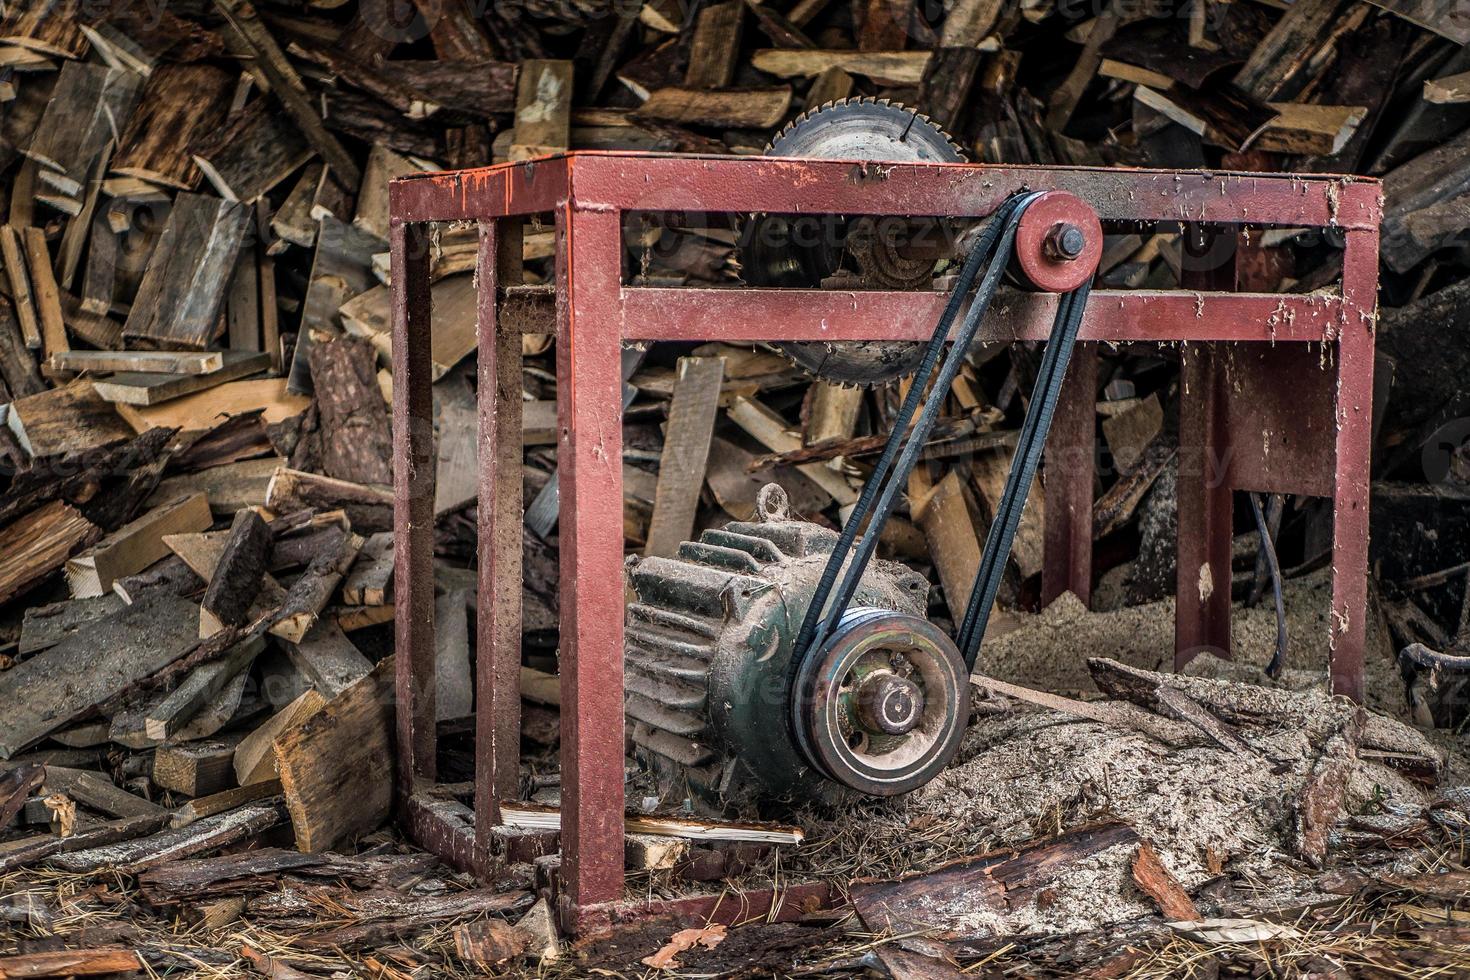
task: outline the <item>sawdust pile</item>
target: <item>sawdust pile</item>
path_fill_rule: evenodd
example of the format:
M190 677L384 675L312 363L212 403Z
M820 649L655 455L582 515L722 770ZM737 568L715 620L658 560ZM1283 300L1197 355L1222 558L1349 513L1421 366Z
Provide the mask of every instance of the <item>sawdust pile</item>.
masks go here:
M1373 752L1401 753L1442 765L1443 757L1415 729L1321 694L1270 690L1243 683L1177 676L1168 679L1239 731L1250 751L1225 749L1203 738L1197 746L1171 747L1139 733L1015 703L995 702L974 723L955 766L907 798L815 823L795 861L813 871L834 865L861 866L864 875L879 877L932 870L945 860L1012 846L1102 820L1125 821L1157 850L1164 864L1189 892L1222 872L1260 882L1252 907L1269 907L1308 887L1313 871L1297 850L1298 799L1335 735L1360 724L1362 758L1348 752L1344 813L1421 812L1435 794L1370 758ZM1073 933L1156 914L1158 910L1133 883L1130 869L1137 845L1115 846L1069 866L1039 899L1004 908L960 897L933 909L935 928L972 937Z

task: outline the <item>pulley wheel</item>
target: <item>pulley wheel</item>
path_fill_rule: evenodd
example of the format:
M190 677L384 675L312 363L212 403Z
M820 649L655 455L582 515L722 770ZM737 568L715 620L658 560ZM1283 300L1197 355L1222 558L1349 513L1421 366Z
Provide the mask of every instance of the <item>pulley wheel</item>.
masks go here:
M968 719L968 673L958 649L946 635L925 619L885 609L853 608L847 611L825 644L799 667L791 706L795 730L809 759L835 782L872 796L893 796L921 787L949 764L959 745Z
M1060 191L1046 191L1027 207L1017 226L1013 267L1025 284L1044 292L1065 293L1076 289L1091 280L1097 269L1103 251L1103 234L1098 216L1091 207L1075 195Z

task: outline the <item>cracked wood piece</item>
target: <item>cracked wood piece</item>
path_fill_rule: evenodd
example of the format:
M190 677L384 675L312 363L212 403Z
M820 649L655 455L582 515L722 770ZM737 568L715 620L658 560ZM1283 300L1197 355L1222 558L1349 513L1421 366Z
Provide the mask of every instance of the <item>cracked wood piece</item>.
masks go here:
M161 65L153 72L143 90L138 106L121 137L111 166L112 172L187 191L197 188L202 175L189 151L196 140L216 133L225 121L235 80L230 73L206 63Z
M0 957L0 977L4 980L20 980L24 978L91 976L109 974L133 974L145 970L144 964L138 953L132 950L115 947L97 947L86 949L43 952Z
M279 733L274 740L274 754L299 851L316 853L375 829L387 818L392 808L395 757L392 748L393 657L382 660L371 673L346 689L305 720Z
M723 358L683 357L678 360L676 381L660 460L654 506L647 536L645 556L673 557L681 543L692 538L699 497L703 484L723 380L724 362Z
M335 619L320 619L299 643L288 644L287 652L293 664L312 684L314 688L328 697L333 697L370 672L373 665L347 637Z
M163 741L172 737L187 725L239 674L247 669L264 647L264 639L259 636L252 636L238 644L223 656L195 669L161 702L148 711L145 720L145 733L149 739Z
M46 576L61 568L74 551L96 540L102 531L71 506L61 501L54 501L29 513L0 530L0 553L6 557L0 564L0 603L4 603L26 591ZM0 684L7 678L12 671L0 674Z
M377 383L377 359L375 347L365 339L352 336L340 336L328 342L313 344L309 357L323 447L322 469L328 476L357 483L386 485L392 483L392 444L389 408Z
M510 160L523 160L566 151L570 142L570 115L573 92L573 62L567 61L532 59L520 63L513 143L510 150Z
M1304 82L1297 77L1310 69L1317 53L1332 35L1332 28L1347 16L1352 0L1300 0L1289 6L1265 37L1253 50L1233 79L1234 86L1263 101L1280 98L1293 98Z
M211 526L212 518L205 494L197 493L180 497L150 510L108 535L87 551L66 562L66 573L72 596L78 599L94 598L110 592L116 580L142 571L168 555L169 549L164 540L165 535L201 531Z
M312 149L289 119L281 115L264 99L258 99L192 147L191 159L216 191L228 201L253 203L294 173L312 157Z
M0 703L8 706L0 715L0 758L8 758L52 732L62 728L143 678L149 677L189 653L197 643L194 602L165 590L151 590L115 615L0 674Z
M134 874L163 863L213 851L251 839L281 822L282 812L276 801L250 805L205 819L181 828L172 828L144 838L52 857L46 862L52 867L75 874L93 873L104 869Z
M1128 700L1144 708L1186 723L1196 728L1225 750L1248 755L1258 755L1257 751L1241 738L1235 729L1212 713L1208 708L1178 688L1161 683L1157 674L1102 658L1089 658L1087 665L1090 674L1100 690L1112 697Z
M335 547L316 556L288 591L278 610L273 614L269 628L270 633L290 643L300 643L314 625L361 548L363 538L354 534L346 534L337 539Z
M239 626L245 623L252 605L262 589L272 541L271 529L254 510L242 509L236 513L223 548L216 562L201 604L202 609L210 613L223 626Z
M896 880L856 885L851 892L854 907L869 930L897 933L944 931L951 940L971 939L962 926L967 911L972 916L978 905L1002 912L1034 900L1040 890L1075 863L1116 846L1132 845L1140 841L1137 832L1127 824L1112 822L1081 827L1055 837L1027 842L1019 847L962 858Z
M788 86L711 90L683 87L666 87L654 90L633 115L637 118L689 125L737 128L768 128L779 124L790 108L792 93Z
M211 341L252 213L247 206L204 195L182 193L178 194L153 252L124 327L124 336L158 342L161 346L203 350Z

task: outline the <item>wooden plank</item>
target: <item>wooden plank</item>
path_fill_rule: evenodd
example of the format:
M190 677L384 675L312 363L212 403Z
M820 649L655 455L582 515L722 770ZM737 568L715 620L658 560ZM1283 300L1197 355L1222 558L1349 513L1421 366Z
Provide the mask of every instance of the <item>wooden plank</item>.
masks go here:
M692 537L697 508L704 478L723 380L724 362L721 358L685 357L678 360L677 375L660 461L656 494L645 550L647 556L673 557L681 544Z
M298 643L287 644L287 652L293 664L315 689L329 698L334 697L370 672L373 665L347 637L335 619L325 618L319 620Z
M18 399L11 403L7 422L21 448L34 458L98 448L133 437L134 433L113 408L112 404L98 397L90 381L80 380L68 385Z
M47 387L38 370L34 355L26 344L14 308L6 297L0 295L0 374L12 397L18 399L45 391Z
M94 599L71 600L30 607L25 610L17 651L23 657L46 650L98 621L119 611L125 603L120 596L110 592Z
M69 344L60 299L59 289L53 273L50 253L44 229L35 227L20 229L22 247L24 251L28 269L31 293L42 336L42 350L45 357L69 350Z
M474 679L470 661L470 646L467 614L471 589L467 587L445 588L435 599L435 713L437 721L471 717L473 712L474 694Z
M280 806L273 802L254 804L201 820L182 828L172 828L150 836L117 844L51 857L47 864L60 870L78 874L96 872L104 869L133 874L164 863L211 852L250 839L281 822Z
M205 349L212 337L252 212L246 206L192 193L178 194L153 252L124 327L124 336L159 342L162 346Z
M1246 93L1264 101L1293 98L1305 82L1301 76L1308 70L1315 55L1332 35L1334 26L1342 24L1353 0L1299 0L1291 5L1251 53L1234 77L1234 84Z
M352 222L354 226L375 236L386 244L389 232L388 189L389 181L395 178L423 171L427 168L398 153L382 143L375 143L370 150L362 185L358 191L357 207Z
M97 622L94 627L0 673L0 702L8 706L0 715L0 758L9 758L51 732L61 729L141 678L151 675L189 652L198 641L194 621L194 603L167 590L152 590L113 616Z
M836 50L763 49L755 52L751 59L752 66L761 71L783 78L815 76L831 68L840 68L848 73L896 85L916 85L921 82L931 56L930 51L880 52L867 52Z
M112 172L187 191L197 188L201 175L188 149L205 134L214 134L225 120L234 86L234 75L207 63L160 65L148 78L137 107L122 134L112 164Z
M205 392L196 393L153 406L133 406L118 404L117 411L137 433L158 427L177 428L185 435L205 431L217 425L224 417L260 409L262 422L269 425L279 423L306 410L312 401L309 397L288 393L285 379L267 378L231 382Z
M791 106L791 90L786 85L772 88L712 90L667 87L653 91L635 113L638 118L689 125L741 128L766 128L780 124Z
M218 516L230 517L242 508L261 506L265 503L268 487L273 474L283 461L275 456L262 459L250 460L214 466L197 472L167 478L161 481L149 502L161 502L186 492L204 492L209 500L211 512Z
M432 380L437 381L476 348L476 294L471 274L456 274L437 281L430 287L434 316L431 343ZM344 329L373 341L383 359L391 363L390 297L388 286L378 286L363 293L343 305L340 312Z
M124 371L93 383L98 395L111 402L145 407L156 405L198 392L203 392L266 370L270 364L270 356L263 352L229 350L220 352L223 363L218 370L205 374L160 373Z
M174 811L169 822L170 826L177 828L184 827L201 820L234 810L247 804L280 796L282 788L279 779L270 778L222 790L192 800Z
M377 287L377 282L372 270L372 257L383 246L375 235L331 216L322 216L318 219L320 227L298 333L298 339L290 370L290 390L299 393L311 393L310 354L318 338L327 339L341 332L344 318L343 304Z
M570 113L573 94L573 65L571 61L534 59L521 62L518 83L514 141L511 147L510 160L522 160L565 151L570 144Z
M45 772L45 789L47 793L63 793L75 801L112 817L127 818L142 816L161 816L167 813L166 808L115 785L111 779L101 773L48 765Z
M661 815L629 814L624 817L624 832L672 837L686 840L736 842L794 845L804 841L804 832L798 827L774 823L689 819ZM536 830L559 830L561 823L561 812L556 808L521 802L503 802L501 806L504 826L517 829Z
M108 593L117 579L140 572L169 554L169 550L163 539L165 535L208 529L212 522L208 500L202 492L182 496L149 510L104 538L88 550L67 561L65 570L72 596L77 599L94 598Z
M223 548L208 580L208 585L201 601L201 608L210 613L224 626L239 626L245 623L251 607L263 584L272 541L271 530L256 512L243 508L236 513Z
M763 404L744 396L736 396L728 410L728 417L769 449L779 453L790 452L801 448L801 438L790 430L782 418ZM857 502L857 493L843 476L821 464L809 463L795 468L824 490L840 506L845 507Z
M692 89L722 89L730 87L734 79L741 45L745 6L741 0L724 0L724 2L703 5L696 16L684 81L684 87Z
M224 365L224 353L217 351L196 352L184 351L63 351L51 356L48 363L53 370L76 372L133 372L188 375L208 374L220 370Z
M1451 40L1460 45L1470 44L1470 12L1464 0L1370 0L1374 5L1387 10L1408 21Z
M4 224L0 229L0 260L3 260L6 280L24 341L26 347L35 350L42 349L43 338L34 302L20 229Z
M1032 481L1013 540L1010 558L1024 580L1039 573L1043 564L1045 511L1045 493L1042 481ZM1011 446L1001 446L993 451L978 454L972 464L973 482L992 518L1001 500L1013 462L1014 450Z
M368 675L342 692L304 721L281 732L274 740L274 754L299 851L314 854L377 828L390 814L395 781L392 736L393 657L388 657Z
M962 482L957 472L951 469L926 497L918 498L914 494L915 482L910 483L910 508L915 521L924 532L931 558L938 572L946 603L955 622L962 622L978 569L981 556L981 544L972 521Z

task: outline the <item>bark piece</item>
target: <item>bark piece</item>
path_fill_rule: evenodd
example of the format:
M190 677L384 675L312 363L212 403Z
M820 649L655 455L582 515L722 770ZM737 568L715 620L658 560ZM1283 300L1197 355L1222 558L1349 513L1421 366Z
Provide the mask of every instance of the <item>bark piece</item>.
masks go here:
M163 863L213 851L250 839L280 823L283 815L277 802L250 805L205 819L182 828L173 828L148 837L52 857L48 863L57 869L77 874L92 873L105 869L134 874Z
M278 466L271 477L265 497L266 506L281 514L312 508L324 510L337 509L345 511L354 528L369 532L388 530L392 527L392 492L385 488L362 485Z
M209 133L192 147L192 160L216 191L228 201L253 203L296 171L312 157L312 149L289 119L281 116L267 100L261 99L235 114L225 125Z
M1132 876L1137 886L1154 900L1166 920L1179 921L1195 921L1201 917L1194 903L1173 875L1164 865L1158 854L1147 841L1141 841L1132 865Z
M313 346L310 358L313 387L316 392L323 443L323 468L328 476L363 484L390 484L392 480L392 443L389 411L377 382L377 356L373 345L361 338L346 336Z
M201 175L188 149L199 138L214 134L225 120L234 81L230 74L207 63L162 65L153 72L143 89L138 105L119 141L119 148L111 163L113 172L186 191L198 186Z
M214 569L201 603L202 608L212 614L223 626L239 626L245 623L252 604L261 590L273 536L269 527L253 510L243 509L236 513L228 538Z
M88 949L33 953L0 957L0 978L15 980L22 978L89 976L109 974L132 974L144 970L144 964L138 953L127 949L111 947L98 947Z
M1321 754L1296 797L1292 844L1299 856L1315 867L1321 867L1327 854L1334 825L1342 814L1347 786L1367 719L1365 712L1359 707L1339 729L1328 738Z

